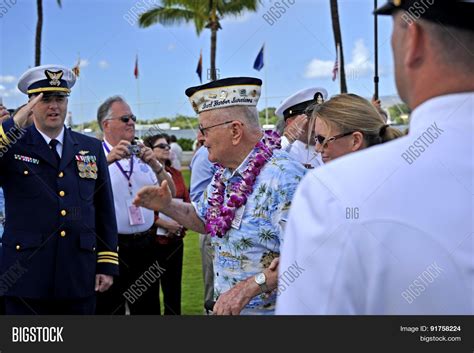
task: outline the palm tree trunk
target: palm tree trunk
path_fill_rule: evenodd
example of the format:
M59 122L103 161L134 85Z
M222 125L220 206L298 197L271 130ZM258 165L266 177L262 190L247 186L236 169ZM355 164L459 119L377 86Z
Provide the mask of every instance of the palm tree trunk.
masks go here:
M211 43L211 56L210 60L211 64L211 78L210 76L211 81L215 81L217 79L216 68L216 56L217 36L217 32L219 28L219 25L217 17L217 6L216 1L210 0L210 7L211 11L210 16Z
M35 46L35 66L39 66L41 63L41 41L42 33L43 15L43 11L42 0L37 0L37 11L38 17L36 29Z
M334 37L336 46L336 51L338 44L340 49L339 68L339 75L341 75L341 93L347 93L346 77L345 76L344 60L342 38L339 19L338 9L338 5L337 0L330 0L330 4L332 21Z
M211 56L210 60L211 64L211 78L210 76L211 81L213 81L217 80L216 67L216 54L217 34L217 28L218 27L213 24L211 28Z

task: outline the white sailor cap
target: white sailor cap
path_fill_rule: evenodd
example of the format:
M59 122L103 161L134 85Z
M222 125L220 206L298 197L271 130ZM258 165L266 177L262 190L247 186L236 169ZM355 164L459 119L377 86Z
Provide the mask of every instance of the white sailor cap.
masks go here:
M72 71L64 66L56 65L44 65L42 66L34 67L25 72L20 78L18 84L18 89L22 92L29 95L42 93L49 95L69 95L70 92L76 81L76 77Z
M323 88L319 87L314 87L301 90L297 92L289 97L276 109L275 114L280 117L283 117L285 120L295 115L304 114L306 110L310 105L315 104L321 104L327 99L328 95L327 90Z
M185 92L189 99L195 112L198 113L209 110L234 106L256 106L260 97L262 81L260 79L251 77L231 77L210 82L206 84L188 88Z

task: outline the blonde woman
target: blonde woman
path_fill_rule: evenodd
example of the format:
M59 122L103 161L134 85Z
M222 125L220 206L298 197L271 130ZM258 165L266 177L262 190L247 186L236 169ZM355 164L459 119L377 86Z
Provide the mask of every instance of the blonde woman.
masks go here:
M315 149L321 156L324 163L328 163L332 160L353 152L375 145L389 141L402 136L402 132L386 124L383 119L371 103L367 100L354 94L342 94L333 97L321 105L316 106L313 112L313 117L316 118L315 123Z

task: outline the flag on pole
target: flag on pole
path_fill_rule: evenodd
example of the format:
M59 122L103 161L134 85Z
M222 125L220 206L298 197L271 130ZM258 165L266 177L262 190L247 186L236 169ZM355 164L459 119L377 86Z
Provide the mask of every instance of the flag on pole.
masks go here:
M262 47L257 56L254 63L253 67L255 70L259 71L263 68L264 64L264 45L262 45Z
M137 54L136 59L134 71L134 75L137 80L139 76L138 61L138 56Z
M77 79L80 75L80 57L78 57L78 59L77 63L72 69L72 71L76 77Z
M335 61L334 67L332 72L333 74L332 81L335 81L337 77L339 70L339 57L338 59L339 51L339 46L337 46L336 60Z
M200 81L202 85L202 49L201 51L198 63L196 70L196 72L200 80Z

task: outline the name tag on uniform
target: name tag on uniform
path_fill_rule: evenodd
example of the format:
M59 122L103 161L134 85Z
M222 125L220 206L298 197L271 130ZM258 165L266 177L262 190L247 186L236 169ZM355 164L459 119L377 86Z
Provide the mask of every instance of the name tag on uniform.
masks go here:
M137 206L133 205L132 200L128 200L126 203L129 219L130 226L131 225L141 225L145 223L144 217L143 215L142 208Z
M245 208L245 206L242 206L236 210L235 215L235 216L232 222L231 227L235 229L239 229L241 224Z

